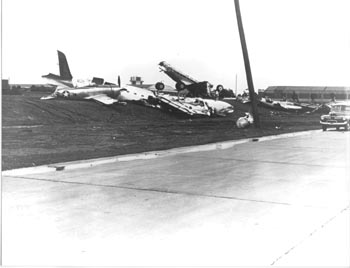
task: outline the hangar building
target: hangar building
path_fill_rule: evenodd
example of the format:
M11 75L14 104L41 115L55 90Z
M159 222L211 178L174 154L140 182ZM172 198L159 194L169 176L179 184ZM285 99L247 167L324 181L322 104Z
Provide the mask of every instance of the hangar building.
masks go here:
M305 86L269 86L263 93L264 96L274 99L281 99L298 100L301 102L307 102L324 103L333 100L341 101L342 100L350 100L350 87L323 87L317 86L319 87Z

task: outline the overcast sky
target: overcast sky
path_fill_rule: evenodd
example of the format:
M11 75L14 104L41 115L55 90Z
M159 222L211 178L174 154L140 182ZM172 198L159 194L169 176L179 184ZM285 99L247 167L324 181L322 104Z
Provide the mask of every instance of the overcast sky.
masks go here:
M117 81L117 76L121 74L122 82L126 83L132 75L142 76L146 83L164 82L170 85L175 85L165 74L159 72L158 63L164 60L198 80L207 80L215 85L220 84L235 90L235 75L238 74L238 92L247 87L242 54L235 16L234 0L2 0L3 9L2 28L2 78L10 78L10 83L43 83L41 75L49 73L58 73L57 49L66 54L74 78L102 77L112 82ZM255 89L277 85L350 86L350 0L241 0L240 4L250 59Z

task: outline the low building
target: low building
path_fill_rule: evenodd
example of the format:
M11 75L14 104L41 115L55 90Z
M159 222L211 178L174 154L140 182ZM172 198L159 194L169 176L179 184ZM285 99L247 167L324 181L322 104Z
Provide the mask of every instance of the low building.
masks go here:
M131 85L136 86L141 86L143 83L144 82L141 77L137 76L132 76L130 79Z
M1 85L2 92L6 92L10 90L11 89L9 84L9 80L7 79L2 79L2 87Z
M297 101L304 102L325 103L334 100L340 101L341 100L346 100L350 99L350 87L324 87L316 86L318 87L306 86L270 86L264 91L259 94L273 99L283 100L282 99L294 100Z
M17 95L22 94L27 91L35 91L48 92L52 92L55 90L56 86L49 85L45 84L10 84L8 79L2 79L2 94L7 95Z

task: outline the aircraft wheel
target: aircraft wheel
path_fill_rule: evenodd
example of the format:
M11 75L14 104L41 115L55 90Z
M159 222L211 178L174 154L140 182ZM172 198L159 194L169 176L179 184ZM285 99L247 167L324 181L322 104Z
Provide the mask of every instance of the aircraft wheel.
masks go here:
M155 87L156 89L162 91L160 90L164 90L165 87L164 83L160 82L159 82L155 84Z
M184 90L185 89L185 85L183 83L179 82L177 82L175 86L175 88L179 91Z
M216 88L218 92L219 90L219 92L223 90L225 88L221 85L218 85Z

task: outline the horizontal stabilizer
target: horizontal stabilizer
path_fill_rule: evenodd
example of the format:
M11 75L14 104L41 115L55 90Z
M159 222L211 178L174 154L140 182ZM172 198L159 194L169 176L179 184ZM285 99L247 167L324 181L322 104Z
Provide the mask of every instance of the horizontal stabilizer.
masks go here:
M66 80L64 79L60 76L50 73L47 75L43 75L42 78L49 80L49 84L59 86L68 87L73 88L74 87L73 83L69 80Z

